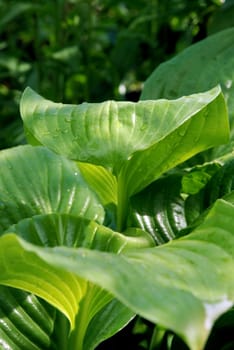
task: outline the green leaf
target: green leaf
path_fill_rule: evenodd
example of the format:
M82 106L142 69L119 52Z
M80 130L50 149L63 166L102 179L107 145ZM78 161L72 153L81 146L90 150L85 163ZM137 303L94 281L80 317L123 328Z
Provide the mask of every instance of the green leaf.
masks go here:
M7 264L7 271L2 271L1 278L1 284L23 289L41 297L65 314L69 320L73 329L75 322L75 318L79 308L78 303L83 296L87 287L87 283L81 279L66 271L59 273L58 269L51 267L46 263L41 261L36 255L30 254L26 257L24 250L16 248L14 244L10 244L7 248L7 253L3 251L6 247L3 240L0 248L1 260L1 264ZM2 238L7 237L3 234ZM7 254L7 260L5 259Z
M106 212L105 225L114 229L116 227L116 223L117 217L116 219L117 201L118 201L117 196L117 181L115 176L109 171L103 167L99 166L89 163L85 163L79 162L78 166L85 180L98 196L101 202L104 207Z
M72 247L84 247L84 248L108 251L117 253L121 251L126 251L131 248L140 248L154 246L154 243L149 234L137 228L130 228L122 234L114 231L93 221L80 217L75 216L68 214L47 214L45 215L36 215L31 218L27 218L20 221L16 224L9 227L4 233L15 233L27 241L40 246L49 247L61 246Z
M47 265L47 272L60 268L60 273L67 274L66 270L88 280L106 289L132 310L153 322L158 323L165 328L173 330L185 340L192 350L200 350L204 346L213 324L218 317L232 306L234 302L234 283L233 274L234 262L233 247L234 243L233 224L234 206L222 200L218 200L202 225L191 234L181 239L172 241L160 247L136 250L134 249L119 255L82 248L78 249L73 249L65 247L43 248L28 243L13 234L1 236L1 255L0 267L2 272L0 278L2 283L23 284L22 279L27 280L32 270L36 268L35 261L37 261L37 266ZM19 280L20 271L24 271L24 276ZM11 259L12 251L15 258Z
M101 103L84 103L80 105L65 105L52 102L41 97L28 87L23 94L20 107L23 120L26 127L37 140L54 151L65 155L69 158L84 162L100 165L113 170L114 174L118 175L122 167L128 164L132 165L134 156L139 159L140 151L148 150L151 154L156 144L161 151L171 150L170 145L164 146L166 136L170 138L170 142L180 142L186 138L191 120L195 119L193 127L197 128L196 134L193 131L191 144L188 151L190 156L199 151L217 144L227 141L228 133L227 119L224 102L219 87L204 94L195 95L172 101L163 100L155 101L142 101L137 103L108 101ZM206 140L200 140L204 127L209 128L209 116L212 111L212 129L206 132ZM217 137L217 131L214 127L216 117L223 127L219 129L220 140Z
M233 40L234 32L234 28L229 28L225 30L210 36L203 40L191 46L170 60L163 63L158 67L154 71L145 82L141 97L142 100L163 98L174 99L182 96L205 91L220 83L221 86L227 101L229 111L233 116L234 112L234 101L233 97L234 87L233 81L234 77L234 44Z
M43 298L52 305L63 313L69 319L72 331L71 335L68 342L71 349L76 348L82 349L85 335L89 339L87 327L95 315L99 314L99 318L106 318L108 310L104 308L102 316L102 308L112 300L114 306L113 296L101 288L92 284L68 272L51 267L43 261L41 265L38 258L35 259L25 255L23 251L18 251L12 246L7 252L7 261L5 254L4 244L0 246L0 258L7 268L7 270L1 274L1 283L30 291L35 294ZM126 251L133 247L138 248L151 246L154 244L149 235L137 229L125 236L89 220L66 214L48 214L46 215L37 215L31 218L27 218L12 226L8 229L2 237L6 237L7 232L14 232L19 237L38 246L42 246L52 247L62 245L69 247L84 247L90 249L95 249L117 253L121 251ZM116 307L114 308L115 322L106 326L106 333L101 332L100 327L95 328L93 323L90 330L95 337L93 341L97 343L123 326L133 317L134 313L118 303L120 310L120 315ZM23 261L18 255L22 255ZM59 326L56 322L55 328ZM67 339L70 335L66 334ZM27 265L23 268L24 263Z
M84 350L91 350L95 349L97 345L106 339L110 338L113 335L119 331L133 318L135 314L131 310L127 308L121 303L116 299L114 299L106 305L101 311L96 314L90 323L88 327L86 335L84 341Z
M12 288L0 286L0 337L1 339L0 344L3 349L26 350L33 350L48 349L51 345L51 336L53 332L55 314L55 310L48 304L31 294Z
M108 101L101 103L74 105L63 105L46 100L29 88L25 90L21 102L21 114L27 129L38 141L58 153L64 154L68 157L83 162L92 163L106 168L106 172L100 172L107 179L108 195L103 197L104 191L97 191L104 201L112 200L117 201L117 229L122 232L125 227L127 206L130 197L141 190L155 180L163 173L197 153L208 148L228 141L229 133L227 113L223 96L219 86L207 92L184 97L173 101L166 100L142 101L137 103ZM92 186L98 187L97 176L101 168L97 171L94 167L89 169L92 173L97 172L93 178L87 174ZM112 172L116 177L106 175L108 171ZM84 173L88 172L87 166ZM117 188L114 184L117 180Z
M227 103L231 128L231 139L234 140L234 74L234 44L233 40L234 32L234 28L229 28L216 34L212 35L201 41L191 46L171 59L163 63L158 67L154 71L145 82L141 97L142 100L165 98L170 99L174 99L184 95L187 95L208 90L214 86L220 84ZM232 144L226 145L219 148L209 155L209 160L230 152L233 148L234 141Z
M21 146L6 150L0 152L0 166L1 170L0 177L0 225L1 231L6 229L11 225L16 223L24 218L33 216L38 214L58 212L84 216L88 218L103 222L105 213L103 208L93 191L87 185L81 175L76 165L72 162L62 157L57 155L43 147Z
M211 162L213 163L209 163L198 166L193 168L185 174L184 175L182 179L182 192L186 194L195 194L199 192L209 181L215 173L217 173L221 166L221 164L217 162Z
M103 205L107 206L112 204L117 205L117 182L115 177L108 170L101 166L94 165L89 163L85 163L79 162L78 166L83 176L87 182L94 190L98 195Z
M225 104L219 87L202 94L197 94L181 98L173 101L169 101L168 109L162 120L162 124L168 124L169 120L174 123L175 129L169 134L165 134L163 138L147 149L143 151L136 152L122 170L120 174L120 181L124 178L124 184L130 195L137 193L157 178L163 173L196 154L201 151L223 142L228 142L228 123ZM181 120L183 113L187 114L187 120L183 121ZM178 105L178 110L176 114L176 108L172 108L173 104ZM176 124L180 121L180 125ZM195 110L192 113L191 109Z
M234 203L232 199L232 192L234 189L234 176L233 178L234 170L234 160L231 154L225 159L219 163L217 170L209 180L205 186L198 192L194 194L189 195L186 199L184 204L186 216L187 223L190 225L198 224L203 217L205 213L214 203L217 199L222 198L229 202ZM194 188L193 177L188 177L189 173L184 175L182 182L183 184L183 179L186 179L186 186L183 186L182 191L188 192L192 193ZM205 170L208 165L208 170L212 163L202 166L198 166L191 169L191 173L193 176L193 171L198 174L199 170L203 172L203 167ZM209 177L211 174L209 172Z
M130 203L130 209L128 219L128 225L138 227L150 233L158 246L172 239L176 238L181 230L187 227L185 208L185 202L181 194L181 186L182 174L171 174L156 181L139 193L131 198Z

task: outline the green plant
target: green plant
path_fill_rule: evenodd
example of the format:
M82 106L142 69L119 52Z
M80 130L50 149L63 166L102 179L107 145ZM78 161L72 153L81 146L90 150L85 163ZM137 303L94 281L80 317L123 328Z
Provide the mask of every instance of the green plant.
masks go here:
M98 102L109 99L121 99L138 100L142 84L156 66L192 43L205 37L210 19L221 6L221 0L199 0L195 2L184 0L166 0L162 2L157 0L123 0L54 0L48 1L32 0L0 0L0 104L1 108L0 129L0 149L23 144L25 140L19 115L18 105L21 93L28 85L40 94L52 100L78 104L84 101Z
M225 85L227 78L230 82L233 73L221 64L233 48L233 28L215 35L192 47L164 66L175 68L173 81L171 75L165 75L162 65L146 83L140 101L136 103L111 101L73 105L55 103L45 99L28 87L23 94L20 109L29 145L3 150L0 154L0 223L1 227L0 248L0 316L0 343L3 349L66 349L90 350L125 326L137 314L157 325L148 346L149 350L158 349L168 334L163 330L170 329L173 341L166 348L176 350L176 333L193 350L203 349L214 324L220 316L230 311L234 301L233 286L234 251L233 218L234 211L233 180L233 156L230 152L231 143L221 148L217 146L229 142L229 126L225 97L232 118L231 84ZM204 54L199 66L203 76L202 84L194 88L199 91L187 92L191 82L190 74L198 74L190 65L196 65L198 52ZM168 86L168 94L183 91L184 96L173 100L156 98L150 94L166 93L166 89L161 89L158 80ZM178 80L179 65L181 61L187 71L187 78ZM210 75L209 69L201 69L208 61L220 74ZM181 82L176 90L169 87L174 81ZM209 56L221 51L218 62ZM228 62L232 62L234 56L230 55Z

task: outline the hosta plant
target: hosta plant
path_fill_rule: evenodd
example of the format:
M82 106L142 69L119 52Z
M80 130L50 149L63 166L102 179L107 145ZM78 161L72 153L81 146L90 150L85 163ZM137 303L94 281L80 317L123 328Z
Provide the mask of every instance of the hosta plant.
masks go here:
M218 81L212 81L207 89L186 93L186 83L183 89L183 95L170 99L151 97L148 88L152 91L153 80L146 83L141 100L137 103L110 101L69 105L49 101L28 87L22 95L20 109L27 139L30 144L0 151L0 271L0 345L1 349L22 350L50 349L63 350L91 350L120 330L138 314L157 325L157 329L167 329L181 338L191 350L200 350L204 348L215 321L232 307L234 300L234 236L233 232L234 196L232 189L233 157L229 151L229 125L226 101L229 92L222 93L224 72ZM218 51L223 43L218 34L199 45ZM203 63L211 59L200 46L194 45L186 56L191 62L201 50L205 57ZM156 349L159 343L155 332L148 349ZM231 46L232 29L222 34ZM228 144L220 150L219 144ZM163 73L160 79L168 79ZM173 349L173 341L167 349ZM157 86L153 90L157 95Z

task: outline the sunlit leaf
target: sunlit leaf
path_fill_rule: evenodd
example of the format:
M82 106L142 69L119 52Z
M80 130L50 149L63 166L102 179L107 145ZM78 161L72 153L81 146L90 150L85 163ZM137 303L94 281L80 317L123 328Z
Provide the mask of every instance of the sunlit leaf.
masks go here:
M6 285L24 289L33 293L43 298L65 315L69 319L72 330L70 337L68 332L66 335L71 347L82 349L84 338L90 339L87 328L97 313L99 318L108 318L109 308L104 308L102 315L102 308L111 301L115 317L115 321L106 325L105 332L93 323L90 330L94 336L93 340L93 344L100 342L120 329L133 317L134 313L119 302L113 300L113 296L98 286L88 282L68 272L54 268L51 269L49 265L44 262L40 264L38 258L34 260L27 256L22 251L22 258L26 266L23 267L21 259L13 246L7 250L7 260L10 259L9 264L5 259L4 244L0 246L0 255L3 264L7 265L7 273L2 273L1 283ZM116 253L122 251L126 251L133 247L138 248L153 246L154 244L150 236L140 230L134 229L128 231L129 236L120 234L89 220L66 214L48 214L46 215L38 215L31 218L27 218L12 226L8 230L8 232L15 232L18 236L38 246L45 247L63 246L70 247L84 247L88 249L96 249L102 251L110 251ZM118 308L113 305L119 305L120 314L118 314ZM60 325L55 322L55 327ZM16 273L17 277L11 277ZM90 350L88 347L84 349Z
M1 236L1 276L1 283L8 283L17 284L20 271L24 271L25 281L35 267L31 262L37 261L37 266L46 265L49 272L58 268L65 271L69 271L95 283L106 289L132 310L146 318L176 332L185 340L192 350L199 350L204 346L213 324L218 317L232 306L234 302L234 282L233 277L234 259L232 247L234 243L233 224L234 206L220 199L215 205L202 225L191 234L181 239L172 241L160 247L136 250L130 250L123 254L115 254L87 249L72 249L64 247L44 248L29 244L13 234ZM9 261L13 249L17 262ZM9 255L4 253L10 248Z
M90 219L94 219L100 222L104 221L104 210L93 191L88 187L75 164L64 158L55 154L47 149L42 147L21 146L6 150L0 152L0 165L1 169L0 178L0 226L1 230L7 229L11 225L16 223L24 218L39 214L48 213L69 213L84 216Z
M226 111L222 95L218 87L203 94L194 95L171 101L166 100L142 101L137 103L108 101L101 103L84 103L80 105L70 105L54 103L41 97L28 87L21 98L21 114L26 128L39 142L53 150L75 160L101 165L113 171L115 175L119 174L123 166L133 168L148 173L149 164L147 162L153 156L159 159L155 168L163 161L162 156L168 158L173 146L173 159L168 160L158 172L162 172L198 152L202 150L228 140L228 131ZM183 142L186 146L181 153L180 146ZM216 118L219 124L218 135L216 125ZM139 162L140 156L142 161L140 167ZM212 128L210 125L212 115ZM133 192L139 190L135 188Z
M208 148L228 141L229 131L227 113L223 96L219 86L207 92L184 97L171 101L167 100L143 101L137 103L108 101L101 103L86 103L79 105L66 105L55 103L45 99L29 88L25 90L21 102L21 114L26 127L36 140L58 153L62 153L68 157L82 162L95 164L106 168L106 174L101 170L101 175L107 179L108 197L103 197L104 191L96 191L105 200L117 200L117 231L123 231L125 227L128 202L130 197L144 188L165 172L199 152ZM84 174L86 173L90 180L90 171L94 172L94 168L83 168ZM101 167L91 181L91 186L97 186L97 176ZM115 177L106 175L108 170L116 177L117 185L115 189Z

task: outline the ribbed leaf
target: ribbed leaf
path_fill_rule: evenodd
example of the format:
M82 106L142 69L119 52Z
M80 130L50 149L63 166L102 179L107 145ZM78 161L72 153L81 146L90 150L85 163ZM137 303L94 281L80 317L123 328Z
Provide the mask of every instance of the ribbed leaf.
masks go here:
M11 225L19 221L24 218L39 214L56 212L63 213L69 213L84 216L90 219L94 219L100 222L104 221L104 210L97 197L84 181L76 165L62 157L55 154L47 149L42 147L20 146L0 152L0 225L1 231L6 229Z
M48 248L37 247L22 240L12 234L1 237L1 255L5 259L0 261L2 273L0 279L5 284L7 276L11 276L11 283L16 283L16 279L20 270L24 270L25 280L28 272L27 264L36 260L39 265L48 264L46 268L54 270L53 266L72 272L105 288L134 311L146 318L176 332L185 340L192 350L198 350L202 349L214 322L219 316L231 307L234 302L234 281L233 277L234 261L234 254L233 247L234 243L233 224L234 206L220 199L215 205L202 225L193 233L183 238L155 248L132 250L120 255L86 249L72 249L64 247ZM9 262L9 254L4 254L10 246L17 258L17 265L13 262ZM20 269L18 264L22 264Z
M223 96L219 87L205 93L188 96L172 101L167 100L145 101L137 103L108 101L98 104L64 105L46 100L30 89L26 89L21 100L21 113L27 130L40 142L56 152L64 154L68 157L84 162L93 163L106 168L106 172L101 171L101 175L107 179L108 197L103 197L104 191L97 191L104 201L111 198L112 201L117 199L117 231L124 231L126 222L126 214L129 198L151 183L163 173L197 153L208 148L228 141L229 131L227 113ZM97 177L99 169L93 178L88 173L91 168L84 170L91 181L91 186L98 186ZM107 176L109 170L116 176L117 186L115 186L115 180L111 174Z
M46 303L33 295L16 289L2 286L0 286L0 345L1 349L37 350L46 349L50 348L51 344L51 336L53 331L55 310Z
M147 149L143 151L136 152L122 170L120 176L120 181L124 178L125 186L128 190L130 195L138 192L166 171L201 151L218 144L228 142L228 129L229 131L226 109L223 98L218 87L206 93L193 95L175 100L174 103L179 103L182 109L185 109L190 114L191 105L197 106L197 111L185 122L168 135L165 135L164 138ZM168 123L168 118L170 118L170 112L163 117L164 123ZM181 115L179 110L177 115L172 113L174 119L180 119ZM202 107L197 105L198 101L206 104Z
M181 185L182 175L176 174L172 174L172 175L159 179L141 192L131 198L131 208L128 220L128 225L138 227L150 233L158 246L176 237L182 229L186 228L187 226L185 210L185 202L181 195Z
M101 288L85 281L68 272L54 268L51 269L45 262L40 264L38 258L34 259L25 255L23 251L17 253L14 248L10 249L6 252L3 245L0 246L0 258L3 264L7 266L7 270L1 274L0 283L24 289L42 297L68 317L73 331L70 337L67 341L71 349L76 348L83 349L83 346L84 337L89 338L87 327L97 313L99 318L107 317L105 308L102 314L102 308L113 299L113 296ZM125 236L89 220L65 214L49 214L45 215L38 215L31 218L27 218L12 226L7 231L14 232L20 237L38 246L42 246L52 247L62 245L69 247L84 247L90 249L96 249L104 251L119 252L134 247L148 247L153 245L153 242L148 234L134 230L134 232L127 232L132 235ZM116 307L115 312L115 322L106 326L106 332L104 335L99 327L91 326L91 331L94 337L93 341L96 344L115 331L122 327L133 317L134 313L119 303L121 313L119 315ZM22 261L16 254L22 254ZM59 323L55 323L55 328L59 327ZM22 338L25 334L22 330ZM67 332L66 336L68 339L69 335ZM88 347L84 349L90 350Z
M231 134L232 144L223 146L216 150L214 154L209 154L209 160L231 151L234 143L234 81L234 28L229 28L216 34L212 35L201 41L191 46L170 60L163 63L158 67L155 70L145 82L141 97L142 100L165 98L170 99L174 99L178 97L208 90L214 86L220 84L227 103L231 125Z
M39 246L50 247L60 246L73 247L83 247L96 250L107 251L118 253L120 251L135 248L140 248L154 246L154 243L150 235L140 229L134 228L126 230L123 235L121 234L87 219L67 214L47 214L45 215L38 215L24 219L8 228L4 233L13 232L27 241L31 242Z
M226 112L220 89L216 88L204 94L200 94L182 98L174 101L163 100L155 101L142 101L137 103L108 101L101 103L86 103L79 105L63 105L46 100L27 87L21 99L21 114L27 130L41 143L56 152L63 154L72 159L99 165L112 169L114 174L118 175L122 167L130 163L129 167L139 168L139 156L145 152L138 152L134 158L134 152L146 150L146 162L142 156L141 168L148 168L147 159L152 156L152 151L162 162L161 153L171 153L171 144L175 145L177 151L181 142L186 143L186 156L176 152L176 156L164 166L163 171L177 163L206 148L227 141L228 131ZM217 138L216 119L219 124L219 138ZM210 129L210 116L212 112L212 128ZM196 131L190 132L190 123Z
M206 210L219 198L230 192L232 188L234 164L233 160L229 161L223 165L219 162L212 162L208 163L188 169L177 170L159 179L139 193L132 197L130 201L130 209L128 219L128 226L138 227L150 233L158 245L162 244L168 241L191 231L191 227L186 226L193 226L199 224L196 220L200 215L204 215Z

